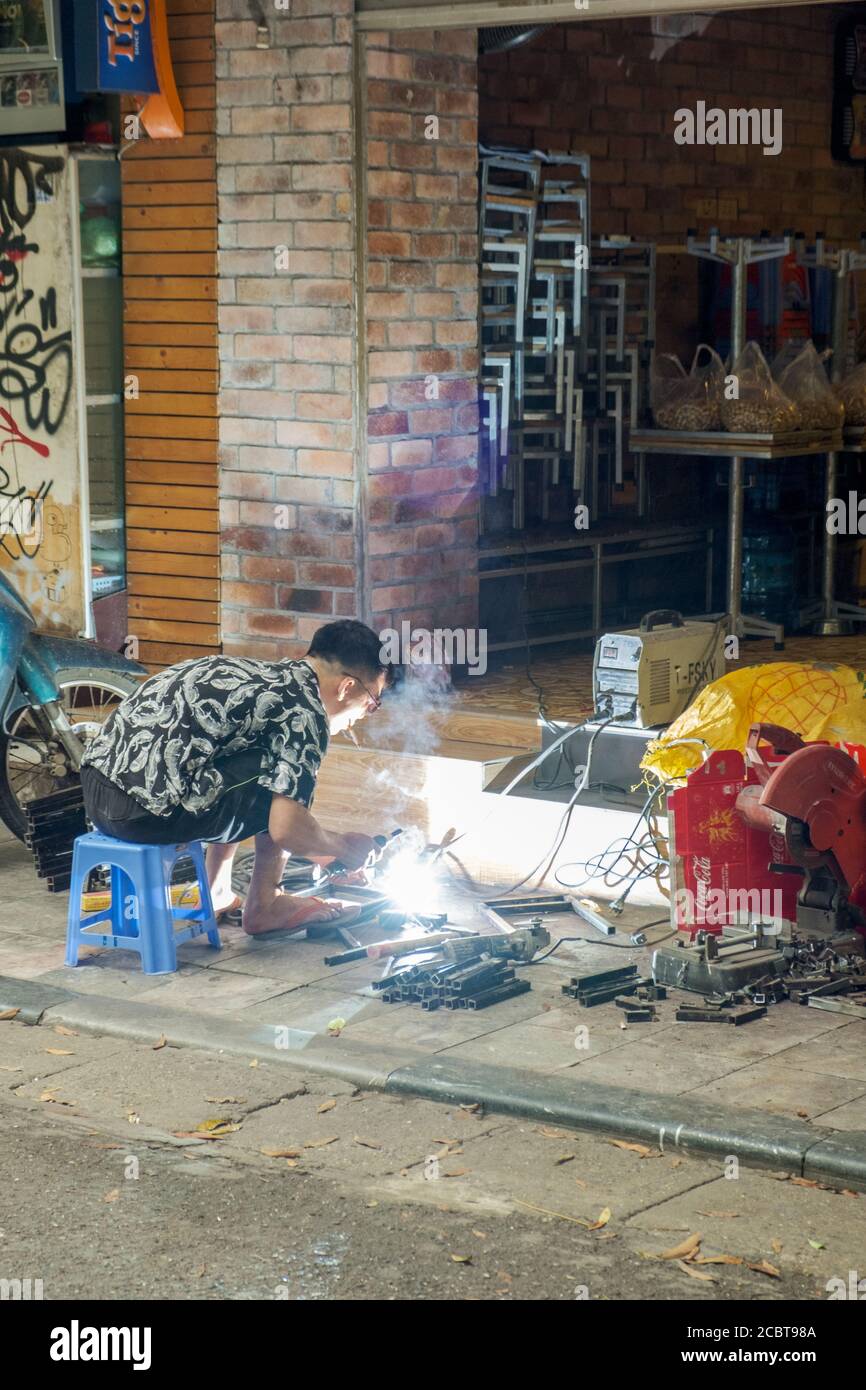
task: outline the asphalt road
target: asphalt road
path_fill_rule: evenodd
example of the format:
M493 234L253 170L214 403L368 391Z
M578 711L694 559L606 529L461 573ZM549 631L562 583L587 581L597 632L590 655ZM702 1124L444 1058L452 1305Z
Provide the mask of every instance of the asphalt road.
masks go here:
M846 1274L856 1257L866 1197L805 1188L777 1176L741 1170L734 1182L708 1161L621 1147L603 1139L429 1102L355 1091L343 1083L225 1057L0 1023L0 1278L42 1279L45 1299L268 1300L700 1300L827 1300L826 1278ZM658 1256L699 1232L702 1257L723 1253L743 1262L683 1266ZM214 1140L184 1137L209 1119L236 1126ZM777 1275L747 1267L769 1261Z

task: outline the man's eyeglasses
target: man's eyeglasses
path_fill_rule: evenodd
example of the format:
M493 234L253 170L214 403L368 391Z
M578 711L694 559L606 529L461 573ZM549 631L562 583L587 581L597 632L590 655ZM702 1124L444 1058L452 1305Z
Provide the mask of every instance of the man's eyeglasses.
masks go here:
M372 705L372 710L369 712L374 712L380 708L382 703L382 699L368 689L364 683L357 676L342 670L341 674L348 677L356 682L363 689Z

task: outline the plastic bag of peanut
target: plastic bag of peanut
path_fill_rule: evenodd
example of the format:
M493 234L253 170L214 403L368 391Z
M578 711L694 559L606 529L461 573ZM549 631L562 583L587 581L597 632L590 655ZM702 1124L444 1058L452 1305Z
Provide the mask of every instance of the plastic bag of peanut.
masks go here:
M724 429L733 433L764 434L785 433L799 428L799 414L796 406L773 379L770 368L757 342L750 341L745 346L734 364L723 393L721 415Z
M844 410L846 424L852 426L866 425L866 361L854 368L835 389Z
M715 431L721 427L720 406L724 375L724 368L721 360L712 348L705 344L700 344L695 352L690 369L687 373L679 358L671 353L654 356L651 373L651 403L654 418L658 428L681 431ZM707 361L701 360L705 353Z
M779 386L797 407L800 419L799 427L808 430L839 430L844 419L844 406L832 390L823 363L830 354L827 350L819 355L810 339L806 343L790 341L774 359L772 373Z

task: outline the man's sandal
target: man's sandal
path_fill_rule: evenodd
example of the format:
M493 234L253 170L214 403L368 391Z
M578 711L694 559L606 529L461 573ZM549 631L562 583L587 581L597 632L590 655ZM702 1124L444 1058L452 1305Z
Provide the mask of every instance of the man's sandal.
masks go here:
M310 897L295 900L295 909L283 924L261 930L252 930L244 923L244 929L247 934L255 936L276 933L293 933L303 930L310 925L331 925L335 927L351 924L361 913L362 905L349 903L338 900L328 900L317 897Z

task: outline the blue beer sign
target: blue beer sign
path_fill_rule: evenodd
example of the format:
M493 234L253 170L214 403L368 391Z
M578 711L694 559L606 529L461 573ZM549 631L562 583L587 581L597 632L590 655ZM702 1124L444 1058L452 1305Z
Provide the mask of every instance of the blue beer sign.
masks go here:
M121 93L154 93L160 90L154 55L153 0L76 0L76 32L77 84L80 90Z

